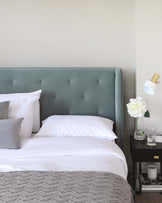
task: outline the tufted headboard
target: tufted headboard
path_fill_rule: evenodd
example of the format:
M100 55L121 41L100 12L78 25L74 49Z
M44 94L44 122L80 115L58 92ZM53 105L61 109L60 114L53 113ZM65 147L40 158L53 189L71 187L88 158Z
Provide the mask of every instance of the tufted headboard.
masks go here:
M118 137L117 142L120 147L123 148L123 103L122 80L121 69L117 68L60 68L53 67L55 68L0 68L0 94L4 93L23 92L29 92L41 89L43 90L40 102L41 106L41 120L53 114L64 114L93 115L97 115L105 117L112 119L115 123L114 131L115 131Z

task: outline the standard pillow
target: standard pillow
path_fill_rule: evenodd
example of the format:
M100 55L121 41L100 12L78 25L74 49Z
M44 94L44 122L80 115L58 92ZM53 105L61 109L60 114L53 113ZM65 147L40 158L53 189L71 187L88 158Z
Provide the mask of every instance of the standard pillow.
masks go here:
M21 125L23 118L18 118L20 119L4 119L0 120L0 148L7 149L19 149L20 147L20 143L19 134Z
M110 140L113 140L117 138L117 137L112 130L113 128L113 122L112 120L97 116L86 116L66 115L55 115L49 117L44 121L42 126L40 130L36 135L37 136L58 136L87 137L91 137L102 138Z
M7 119L8 117L8 110L10 101L5 101L7 102L1 102L0 105L0 119Z
M10 100L10 101L14 99L14 101L21 99L27 99L33 97L37 97L37 100L35 100L34 105L33 118L34 116L32 127L32 132L38 132L40 128L40 105L39 101L42 90L37 90L39 91L36 91L28 93L18 93L4 94L0 94L0 102L3 101L5 101ZM13 107L12 106L12 111L14 111ZM11 108L10 109L11 111Z
M10 118L23 118L23 121L20 130L20 138L27 138L31 137L32 133L33 119L34 119L33 114L35 103L35 102L38 98L37 97L33 97L33 98L24 99L24 98L19 100L19 104L18 106L18 101L16 101L16 105L14 106L17 106L16 110L18 111L10 112L15 114L9 114ZM11 102L14 103L14 100Z

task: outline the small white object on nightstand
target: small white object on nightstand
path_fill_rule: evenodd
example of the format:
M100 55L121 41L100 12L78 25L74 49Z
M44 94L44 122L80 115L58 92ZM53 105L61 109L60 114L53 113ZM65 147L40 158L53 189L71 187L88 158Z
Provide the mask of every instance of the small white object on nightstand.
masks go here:
M156 135L156 142L158 143L162 143L162 135Z
M156 180L157 176L157 167L154 165L148 165L147 168L147 172L148 180L149 178L152 182L152 180Z

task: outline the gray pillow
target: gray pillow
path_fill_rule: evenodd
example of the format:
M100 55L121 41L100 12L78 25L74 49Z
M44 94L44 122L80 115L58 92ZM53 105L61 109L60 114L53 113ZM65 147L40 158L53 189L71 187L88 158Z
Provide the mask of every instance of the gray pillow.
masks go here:
M21 125L23 118L19 118L17 119L6 119L0 120L0 148L3 149L19 149L20 147L20 141L19 134Z
M4 101L6 102L1 102L0 105L0 119L7 119L8 117L8 109L10 101Z

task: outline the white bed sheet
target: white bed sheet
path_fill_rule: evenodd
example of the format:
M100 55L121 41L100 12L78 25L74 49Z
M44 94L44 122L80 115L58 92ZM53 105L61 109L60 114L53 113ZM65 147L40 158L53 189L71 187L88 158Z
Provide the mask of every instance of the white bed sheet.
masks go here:
M105 171L114 173L123 177L126 179L128 170L126 161L125 157L123 153L120 149L114 142L106 140L95 138L61 137L35 137L24 140L22 148L17 150L5 149L0 149L0 172L19 171L31 170L48 171Z

